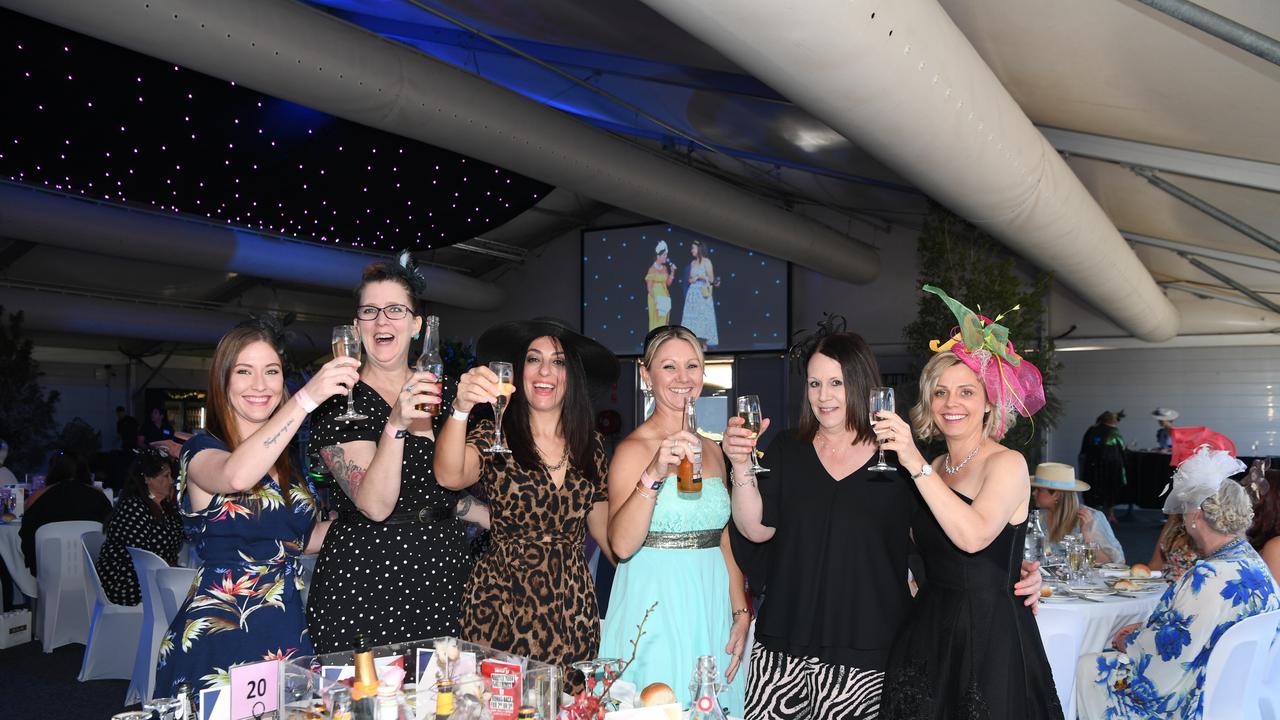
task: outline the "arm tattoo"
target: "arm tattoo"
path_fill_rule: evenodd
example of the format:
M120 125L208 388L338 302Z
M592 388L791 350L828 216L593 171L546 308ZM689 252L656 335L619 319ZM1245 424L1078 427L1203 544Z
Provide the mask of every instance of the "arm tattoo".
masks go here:
M272 447L280 439L281 435L288 431L294 423L294 419L289 419L281 429L274 435L264 441L264 447Z
M338 446L330 446L321 450L321 456L330 470L335 480L344 492L354 502L356 494L366 474L366 469L346 458L344 450Z
M470 511L475 501L474 497L469 494L464 494L462 498L458 501L455 511L455 518L464 518Z

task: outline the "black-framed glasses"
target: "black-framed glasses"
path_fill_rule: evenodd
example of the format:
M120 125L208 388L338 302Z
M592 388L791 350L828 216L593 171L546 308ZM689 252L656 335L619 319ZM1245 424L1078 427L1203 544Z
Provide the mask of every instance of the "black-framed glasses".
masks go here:
M364 305L357 308L356 315L359 320L370 321L376 320L380 312L384 314L388 319L393 321L404 319L406 316L415 314L410 308L401 304L393 304L381 308L370 305Z

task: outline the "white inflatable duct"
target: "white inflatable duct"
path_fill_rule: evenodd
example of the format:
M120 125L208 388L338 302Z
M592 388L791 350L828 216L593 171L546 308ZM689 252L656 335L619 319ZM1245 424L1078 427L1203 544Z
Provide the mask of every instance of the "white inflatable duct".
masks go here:
M450 149L647 216L793 262L845 281L868 282L879 273L879 254L870 247L702 173L646 151L578 121L561 112L304 5L283 0L0 0L2 6L138 51L375 128Z
M760 3L737 0L643 0L647 5L713 47L836 130L934 198L992 234L1022 256L1047 270L1126 330L1147 341L1162 341L1178 333L1179 315L1092 197L1034 126L936 0L780 0Z
M0 236L111 256L150 261L159 259L176 266L240 273L253 276L351 291L358 284L364 267L371 262L394 260L388 256L365 253L259 233L252 230L90 200L9 183L0 183ZM485 311L499 308L505 300L505 291L497 285L426 265L419 270L427 281L426 299L468 309Z

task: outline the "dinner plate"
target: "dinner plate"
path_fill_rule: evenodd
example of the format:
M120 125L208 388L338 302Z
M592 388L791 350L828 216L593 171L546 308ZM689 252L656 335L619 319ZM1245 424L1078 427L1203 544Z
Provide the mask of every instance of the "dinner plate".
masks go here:
M1110 578L1127 578L1137 580L1158 579L1162 577L1162 572L1158 570L1152 570L1149 577L1133 577L1129 568L1119 569L1112 569L1104 566L1098 571L1102 576Z
M1113 589L1108 587L1081 587L1077 588L1073 588L1069 591L1075 594L1086 596L1106 596L1113 595L1117 592Z
M1123 563L1105 563L1100 566L1104 570L1120 571L1129 572L1130 566Z
M1042 597L1040 601L1043 603L1064 603L1070 601L1072 598L1062 595L1056 594L1049 597Z

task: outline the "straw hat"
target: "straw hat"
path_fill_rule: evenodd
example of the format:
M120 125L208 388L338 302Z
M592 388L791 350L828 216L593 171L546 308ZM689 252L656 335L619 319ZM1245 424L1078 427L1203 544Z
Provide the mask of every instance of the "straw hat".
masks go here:
M1075 478L1075 471L1073 466L1067 464L1051 462L1045 462L1038 465L1030 483L1033 488L1041 488L1062 491L1089 491L1092 486Z
M1161 421L1172 421L1178 419L1180 415L1176 410L1159 407L1151 413L1154 419Z

